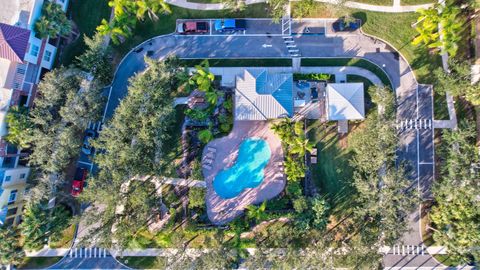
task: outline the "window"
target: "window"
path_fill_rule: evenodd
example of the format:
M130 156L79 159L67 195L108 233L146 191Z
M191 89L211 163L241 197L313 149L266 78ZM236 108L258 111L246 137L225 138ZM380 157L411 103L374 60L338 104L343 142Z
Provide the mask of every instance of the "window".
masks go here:
M30 54L32 54L34 56L38 56L39 51L39 47L35 45L32 44L31 51L30 49Z
M20 174L20 179L24 179L26 175L27 174L24 173Z
M17 190L12 190L9 197L8 203L11 204L15 202L16 200L17 194Z
M44 61L45 61L49 62L51 59L51 52L47 50L46 49L44 56Z
M5 176L5 182L9 182L11 180L11 176Z
M7 216L16 215L18 209L16 206L15 208L11 208L7 210Z

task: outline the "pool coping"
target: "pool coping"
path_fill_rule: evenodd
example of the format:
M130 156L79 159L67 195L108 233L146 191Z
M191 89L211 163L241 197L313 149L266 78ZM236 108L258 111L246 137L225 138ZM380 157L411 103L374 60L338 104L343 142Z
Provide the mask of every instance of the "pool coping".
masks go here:
M242 214L247 206L253 204L259 204L266 200L272 199L282 192L286 184L286 179L283 169L283 165L284 155L280 139L273 132L270 127L270 122L266 121L235 121L232 131L228 136L216 139L207 144L202 153L202 158L204 158L209 148L216 148L215 156L211 169L201 168L203 173L207 188L206 198L207 214L212 223L220 225L231 221ZM263 139L267 142L271 152L271 157L264 169L265 176L263 181L257 187L244 189L238 196L228 199L221 198L215 191L213 187L213 181L216 175L221 171L234 165L237 159L240 145L245 139L255 137Z

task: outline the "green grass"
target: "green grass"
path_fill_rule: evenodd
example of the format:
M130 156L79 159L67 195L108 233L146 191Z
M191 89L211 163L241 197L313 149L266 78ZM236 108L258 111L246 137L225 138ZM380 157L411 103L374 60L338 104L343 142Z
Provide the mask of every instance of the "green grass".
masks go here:
M212 4L215 3L222 3L222 0L187 0L187 2L198 3Z
M434 257L434 258L443 264L447 266L455 267L463 264L459 261L454 259L450 256L447 254L436 254L432 256Z
M50 266L51 266L61 260L63 258L60 256L58 257L25 257L23 261L19 266L18 264L18 269L44 269Z
M374 85L370 80L364 77L356 75L347 75L347 82L351 83L360 82L364 84L364 89L366 90L370 88L370 87Z
M293 76L293 80L297 81L298 80L314 80L327 81L333 83L335 82L335 74L331 74L313 73L306 74L302 73L294 73Z
M436 3L439 1L429 0L401 0L401 6L412 5L428 4L431 3Z
M355 0L355 2L363 3L368 4L374 5L391 6L393 5L393 0Z
M349 163L351 156L349 148L344 149L340 146L335 123L322 123L319 121L312 121L308 123L307 134L311 142L315 143L318 150L318 157L317 164L312 164L311 167L313 180L318 187L320 194L326 197L332 205L333 213L341 215L349 210L348 206L354 190L351 184L351 179L353 174L353 170Z
M268 17L269 11L268 6L264 3L247 6L245 10L234 12L229 10L213 11L203 11L187 9L174 6L171 5L172 13L168 15L161 15L157 21L153 21L149 19L145 19L143 22L139 22L134 30L133 36L129 38L122 44L115 46L117 53L117 57L120 57L124 55L131 49L137 45L148 39L159 35L168 34L174 32L175 28L176 19L187 18L224 18L228 17L243 18L241 17L257 18Z
M49 247L52 248L68 248L72 245L72 241L74 236L75 230L76 225L72 225L70 226L62 232L62 236L58 241L49 243Z
M134 269L164 269L169 266L168 265L167 259L164 257L117 257L118 260L124 264Z
M389 79L385 72L381 68L374 64L370 62L363 59L357 58L311 58L307 59L301 59L301 66L354 66L363 68L369 70L379 77L383 84L392 87Z
M415 73L418 80L422 83L433 83L432 71L441 66L440 56L436 55L429 55L426 48L412 45L411 42L417 34L416 30L410 26L417 20L418 15L415 13L385 13L346 8L339 8L333 5L317 2L308 17L327 18L332 18L342 16L349 14L362 20L363 24L362 28L365 33L378 37L390 43L403 54L411 65ZM296 11L292 5L293 17Z
M209 59L209 66L212 67L255 67L259 66L268 67L288 67L292 66L292 59L280 58L278 59ZM204 59L181 59L180 61L182 65L192 67L201 63Z
M83 35L92 36L102 19L109 19L111 10L107 3L109 2L105 0L70 0L69 7L69 15L77 26L80 33L80 35L78 39L64 48L61 55L57 56L57 64L68 65L75 59L75 57L83 53L83 51L87 48L83 40Z
M449 116L446 98L446 95L434 91L434 119L439 120L449 120Z

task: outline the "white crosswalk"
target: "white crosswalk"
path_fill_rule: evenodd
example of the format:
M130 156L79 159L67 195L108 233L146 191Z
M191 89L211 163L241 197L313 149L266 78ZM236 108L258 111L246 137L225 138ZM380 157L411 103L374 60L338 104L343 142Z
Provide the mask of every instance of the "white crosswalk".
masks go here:
M283 39L286 46L290 55L290 56L295 57L301 57L301 55L299 49L298 50L294 40L291 36L283 36Z
M419 245L394 245L389 252L395 255L425 255L426 251L426 247L423 245L417 246Z
M408 129L406 130L415 129L432 129L432 120L430 119L409 119L407 120L403 120L396 123L396 128L401 130Z
M103 123L99 121L97 122L89 122L88 125L88 129L94 130L98 132L100 132L102 128L103 124Z
M69 257L72 258L105 258L111 254L106 250L107 249L95 247L91 247L89 248L72 248L69 253Z

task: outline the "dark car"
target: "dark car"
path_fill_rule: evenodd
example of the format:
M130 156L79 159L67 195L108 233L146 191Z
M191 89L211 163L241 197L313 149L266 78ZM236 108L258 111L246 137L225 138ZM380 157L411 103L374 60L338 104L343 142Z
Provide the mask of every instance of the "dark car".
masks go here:
M90 129L87 129L85 133L84 139L82 147L82 152L87 155L90 155L94 153L94 149L91 145L91 142L96 136L97 135L95 131Z
M204 21L187 21L189 22L179 23L177 26L177 32L181 34L200 34L207 33L209 29L208 22Z
M360 28L360 20L355 19L351 19L347 20L343 17L333 23L333 27L334 31L338 32L347 31L354 31Z
M241 31L246 30L246 21L242 19L218 19L214 21L215 30L220 32L233 31Z
M82 192L86 182L85 181L88 173L87 169L83 168L77 168L72 182L72 186L71 195L75 197L76 197Z

